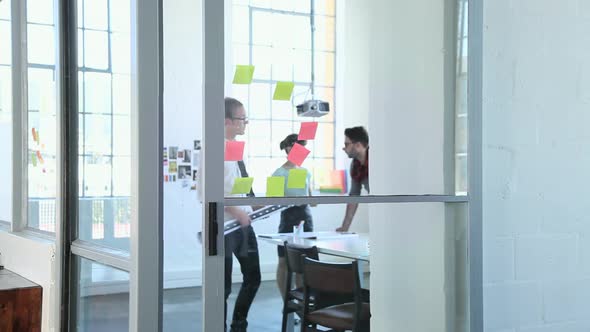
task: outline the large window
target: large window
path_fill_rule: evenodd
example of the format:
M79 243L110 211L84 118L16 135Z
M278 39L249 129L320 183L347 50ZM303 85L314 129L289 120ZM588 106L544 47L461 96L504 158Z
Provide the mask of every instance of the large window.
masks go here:
M130 98L130 74L129 1L78 0L78 43L80 125L79 138L79 187L81 220L88 220L88 229L81 227L81 238L87 235L88 239L124 238L129 236L130 154L130 124L129 120ZM56 159L56 50L55 0L27 0L28 116L28 226L52 233L55 229Z
M130 33L130 4L128 0L78 0L78 53L79 75L79 183L80 209L80 238L86 240L102 240L103 244L120 248L127 248L127 241L120 239L129 237L130 207L129 203L130 189Z
M10 222L12 219L12 166L11 162L12 142L12 109L11 66L11 38L10 16L11 0L0 1L0 51L0 91L0 153L5 161L0 166L0 222Z
M55 203L57 179L56 170L57 135L56 128L56 45L55 2L51 0L27 0L26 7L27 60L28 64L27 87L28 96L27 100L28 108L27 118L28 128L27 133L28 155L28 223L29 227L51 232L55 232Z
M298 132L301 122L311 120L297 117L295 107L311 97L311 63L312 53L310 19L311 12L310 1L277 1L235 0L233 6L232 33L233 63L237 65L253 64L255 68L252 84L246 85L233 85L232 95L243 102L248 112L249 122L245 139L248 143L244 155L251 174L255 179L264 179L285 161L285 153L279 149L279 143L289 134ZM335 135L334 113L335 109L335 0L317 0L315 4L315 50L313 55L315 62L315 98L330 102L330 114L316 119L319 123L316 139L308 142L307 148L312 151L304 165L317 176L319 172L334 169ZM289 101L281 101L273 100L273 92L278 81L294 82L293 98ZM265 192L265 181L254 181L254 192Z

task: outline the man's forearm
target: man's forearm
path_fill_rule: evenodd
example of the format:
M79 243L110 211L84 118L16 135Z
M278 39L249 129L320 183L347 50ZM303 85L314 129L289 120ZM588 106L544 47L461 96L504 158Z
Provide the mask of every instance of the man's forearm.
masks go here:
M233 206L229 206L224 208L224 211L231 215L234 218L244 227L250 225L251 221L250 218L247 213L243 210L237 207Z
M235 219L237 219L240 215L241 210L238 208L234 206L228 206L223 209L228 213Z
M348 203L346 209L346 213L342 224L342 228L346 229L347 231L350 226L358 208L358 203Z

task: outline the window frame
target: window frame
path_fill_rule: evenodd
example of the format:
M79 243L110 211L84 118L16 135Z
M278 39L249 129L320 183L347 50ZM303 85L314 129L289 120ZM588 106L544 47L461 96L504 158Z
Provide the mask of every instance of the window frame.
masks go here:
M12 55L13 61L12 67L13 131L13 179L23 179L22 183L13 182L13 196L22 198L22 201L13 199L13 219L16 223L11 222L11 230L16 232L25 230L39 233L45 236L55 236L55 231L49 231L41 229L38 224L35 228L30 224L29 211L29 200L44 200L44 197L30 197L29 192L28 157L28 117L31 112L37 112L28 108L28 75L29 69L39 69L52 70L55 78L56 96L56 122L59 116L59 88L58 33L58 1L54 0L53 24L29 22L27 14L27 1L11 1L19 3L11 6L12 18L12 40L27 40L28 25L49 26L53 27L55 35L55 65L29 62L27 44L17 44L22 47L16 47L13 41ZM108 50L107 49L108 65L106 69L99 69L88 67L83 64L78 66L78 74L95 73L109 74L110 84L110 112L100 114L108 117L111 131L111 140L108 154L102 154L101 157L109 158L108 171L110 178L109 194L100 196L92 195L86 195L85 191L81 192L80 198L97 199L121 199L129 196L115 195L114 178L114 161L118 158L127 158L131 166L131 154L114 154L114 121L126 116L130 122L130 114L113 113L113 77L119 73L113 71L111 56L112 50L112 35L116 32L113 27L111 21L110 5L112 0L106 0L107 25L105 30L87 28L82 24L76 29L83 34L87 31L99 31L107 34ZM56 197L50 199L55 200L53 218L54 230L58 228L58 208L57 192L59 188L60 171L58 163L60 158L56 150L56 155L49 156L56 161ZM84 169L86 158L91 155L83 151L84 143L77 156L84 159L80 166L83 189L86 179ZM84 118L86 114L97 114L87 112L83 107L79 113ZM80 13L84 16L84 7ZM82 5L85 0L78 0ZM56 131L60 124L56 123ZM85 141L84 135L80 140Z
M314 83L314 89L331 89L333 93L333 99L329 104L333 115L336 105L337 84L336 77L336 62L337 52L336 45L337 33L336 29L337 11L332 15L322 13L318 14L313 10L306 11L284 10L248 4L237 3L231 5L232 10L237 7L248 8L248 43L231 40L232 49L237 46L248 48L248 64L253 65L253 53L255 47L266 46L254 43L254 14L258 12L263 13L297 16L310 19L312 15L330 18L334 20L334 31L333 35L334 49L330 50L317 46L317 39L315 43L315 49L313 53L311 47L304 49L288 48L294 50L309 51L311 56L326 53L334 55L334 62L332 66L332 85ZM298 124L302 122L292 113L289 120L273 116L272 86L280 81L272 77L272 66L271 69L271 77L266 79L260 78L252 78L252 84L262 84L269 88L269 99L262 102L268 103L270 113L264 117L249 116L249 123L268 124L272 128L273 123L289 124L293 128L292 133L298 132ZM313 149L307 160L323 162L329 161L335 170L337 163L337 149L336 130L338 126L337 118L332 115L332 119L314 118L314 120L321 124L331 125L333 129L332 136L332 155L326 155ZM267 154L252 153L248 148L245 152L245 161L252 169L253 160L263 161L270 164L277 160L281 160L280 166L284 160L284 155L280 153L272 153L279 148L271 145ZM311 83L306 81L296 81L292 78L296 88L301 87L307 88L306 96L311 92ZM249 84L247 90L247 100L241 100L247 107L251 104L252 94ZM313 182L311 186L312 190L319 190L319 183ZM250 130L246 134L250 142ZM310 172L315 173L315 168L310 168ZM312 177L312 181L314 181L316 177Z

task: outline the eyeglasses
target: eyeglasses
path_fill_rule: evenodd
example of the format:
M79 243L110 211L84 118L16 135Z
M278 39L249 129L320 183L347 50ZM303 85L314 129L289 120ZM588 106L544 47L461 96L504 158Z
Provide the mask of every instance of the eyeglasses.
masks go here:
M240 120L245 122L248 121L248 117L232 117L233 120Z

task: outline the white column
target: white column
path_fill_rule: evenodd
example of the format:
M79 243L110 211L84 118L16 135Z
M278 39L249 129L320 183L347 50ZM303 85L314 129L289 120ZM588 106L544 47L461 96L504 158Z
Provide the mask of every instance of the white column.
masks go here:
M371 194L454 194L454 132L453 128L455 71L455 0L379 0L371 2L371 16L370 68L369 129L371 151L370 174ZM414 203L410 204L375 204L370 207L372 329L379 331L455 331L454 227L452 210L442 203Z

